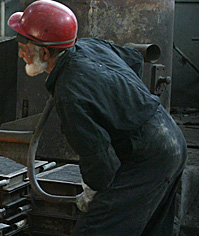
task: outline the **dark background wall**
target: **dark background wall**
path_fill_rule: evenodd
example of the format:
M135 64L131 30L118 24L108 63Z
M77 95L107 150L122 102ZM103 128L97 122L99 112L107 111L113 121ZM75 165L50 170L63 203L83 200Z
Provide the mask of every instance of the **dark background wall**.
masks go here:
M4 122L13 120L16 118L17 88L17 63L18 59L17 50L17 44L14 39L5 40L1 39L0 42L0 124Z
M198 72L188 63L184 57L179 54L176 50L173 50L173 64L172 87L171 106L184 107L192 107L199 108L199 40L199 0L195 1L189 0L190 1L185 1L176 0L175 9L174 39L175 46L179 48L192 63L198 68ZM197 38L197 41L193 40Z

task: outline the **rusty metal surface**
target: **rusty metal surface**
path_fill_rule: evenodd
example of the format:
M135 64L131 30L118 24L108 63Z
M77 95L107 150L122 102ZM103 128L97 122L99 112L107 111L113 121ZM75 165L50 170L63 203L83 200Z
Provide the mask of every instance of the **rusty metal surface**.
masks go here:
M19 119L12 121L4 123L1 124L0 129L0 130L4 130L19 131L34 131L37 123L41 115L42 114L38 114L36 115L30 116L25 118Z
M18 143L26 143L26 144L30 142L31 138L31 137L33 133L32 131L16 131L4 130L0 130L0 142Z
M26 165L27 159L28 148L30 140L32 135L32 131L16 131L0 130L0 155L11 159L23 165Z
M0 142L0 155L6 157L19 163L26 166L27 164L27 156L29 144L19 143L18 143Z

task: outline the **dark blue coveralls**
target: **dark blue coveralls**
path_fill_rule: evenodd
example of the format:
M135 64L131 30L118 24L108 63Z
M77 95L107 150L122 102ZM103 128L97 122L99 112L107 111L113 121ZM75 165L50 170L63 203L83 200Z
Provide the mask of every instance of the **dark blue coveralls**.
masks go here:
M79 165L84 182L91 188L98 192L89 206L88 212L81 215L73 232L74 236L172 236L175 207L175 199L176 191L187 157L187 153L185 140L180 130L166 110L161 106L158 97L151 95L141 80L143 64L142 56L134 49L118 46L99 39L86 38L79 40L75 46L69 49L61 56L50 74L46 83L47 88L54 96L57 111L61 121L64 132L69 143L80 157Z

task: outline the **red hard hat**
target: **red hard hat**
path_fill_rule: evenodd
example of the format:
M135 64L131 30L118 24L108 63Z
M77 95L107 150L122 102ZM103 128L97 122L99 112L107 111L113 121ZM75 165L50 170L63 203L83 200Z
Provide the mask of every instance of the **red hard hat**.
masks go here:
M24 12L17 12L12 15L11 16L8 21L8 25L20 34L37 43L46 46L54 48L67 48L71 47L75 44L77 37L77 30L78 26L76 17L72 11L66 6L60 3L50 0L40 0L34 2L27 7Z

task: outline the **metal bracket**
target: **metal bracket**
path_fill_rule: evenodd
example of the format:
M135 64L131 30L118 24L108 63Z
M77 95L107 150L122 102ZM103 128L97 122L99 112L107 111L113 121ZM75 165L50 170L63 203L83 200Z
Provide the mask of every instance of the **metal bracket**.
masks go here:
M167 85L171 83L171 77L169 76L163 76L165 72L164 73L165 67L165 66L161 64L154 64L152 68L151 78L151 82L150 91L151 93L157 95L157 96L161 96L161 95L166 89Z

